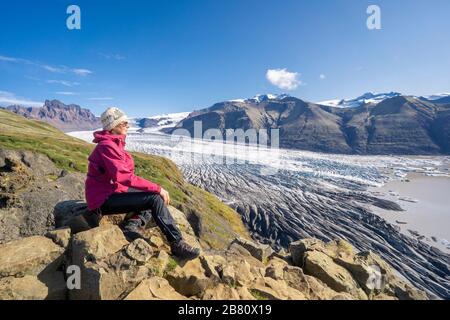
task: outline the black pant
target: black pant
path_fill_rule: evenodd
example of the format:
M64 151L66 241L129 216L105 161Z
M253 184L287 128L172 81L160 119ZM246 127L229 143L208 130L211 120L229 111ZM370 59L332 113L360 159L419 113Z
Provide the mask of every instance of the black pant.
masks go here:
M109 215L121 213L128 213L133 212L139 215L143 215L142 211L146 211L150 210L152 216L156 223L168 240L169 242L182 240L181 233L167 207L166 207L162 198L159 194L147 192L129 192L127 193L115 193L109 196L99 209L101 215Z

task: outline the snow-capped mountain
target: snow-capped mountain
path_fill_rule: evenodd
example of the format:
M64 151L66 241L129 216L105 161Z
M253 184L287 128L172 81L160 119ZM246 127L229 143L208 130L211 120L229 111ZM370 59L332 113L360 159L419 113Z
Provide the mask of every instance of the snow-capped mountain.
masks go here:
M396 92L384 93L375 94L370 92L368 92L356 98L352 99L337 99L318 102L318 104L335 107L347 108L351 108L358 107L365 104L369 103L373 103L375 104L380 102L386 99L401 96L401 93Z
M431 101L438 100L444 98L450 97L450 93L440 93L442 94L437 94L421 96L424 98Z
M281 100L287 97L290 97L290 95L284 93L282 94L259 94L253 97L254 98L242 99L236 99L230 100L228 101L235 102L243 102L247 103L251 102L256 103L260 103L264 101L271 100Z
M443 93L441 94L437 94L425 96L420 97L420 99L424 99L427 101L437 104L450 104L450 93Z
M172 113L152 116L148 117L138 118L130 118L130 130L144 132L154 132L161 131L165 129L174 127L178 123L189 115L189 112L180 112L178 113Z

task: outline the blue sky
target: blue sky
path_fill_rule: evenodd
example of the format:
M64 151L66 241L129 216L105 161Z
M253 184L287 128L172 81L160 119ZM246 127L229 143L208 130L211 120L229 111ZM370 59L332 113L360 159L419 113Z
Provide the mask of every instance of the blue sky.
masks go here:
M66 103L76 103L88 108L98 115L109 105L119 106L132 116L144 116L172 112L189 111L209 106L216 102L230 99L251 97L259 93L278 93L285 92L309 101L319 101L337 98L351 98L368 91L378 92L393 91L417 95L450 92L450 0L421 1L417 0L353 0L325 1L296 0L290 1L244 0L140 1L98 0L80 1L42 0L38 1L4 0L0 4L0 103L14 101L37 105L47 99L58 99ZM66 26L66 9L71 3L81 7L81 30L68 30ZM366 25L367 15L366 10L369 4L380 5L382 30L369 30ZM273 84L266 78L269 69L275 70L286 69L287 75L295 76L294 82L287 86L272 79Z

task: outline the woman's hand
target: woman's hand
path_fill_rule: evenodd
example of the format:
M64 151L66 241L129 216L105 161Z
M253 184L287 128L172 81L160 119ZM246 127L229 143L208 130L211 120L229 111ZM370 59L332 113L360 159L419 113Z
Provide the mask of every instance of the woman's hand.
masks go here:
M170 201L170 196L168 192L163 188L161 187L160 195L163 199L166 206L169 205Z

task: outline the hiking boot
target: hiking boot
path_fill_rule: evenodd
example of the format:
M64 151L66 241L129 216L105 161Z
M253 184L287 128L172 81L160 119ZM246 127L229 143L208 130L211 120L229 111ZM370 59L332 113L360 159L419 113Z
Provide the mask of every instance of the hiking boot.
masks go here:
M200 253L200 250L191 246L184 241L185 240L181 240L177 242L172 242L170 245L172 254L179 258L183 260L190 260L194 259L198 257Z

